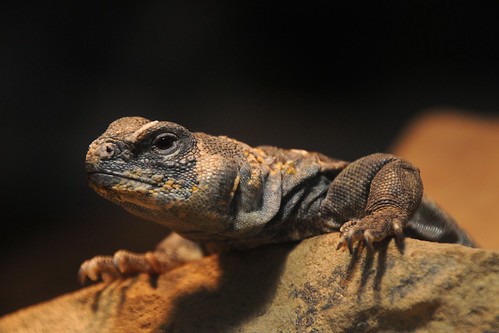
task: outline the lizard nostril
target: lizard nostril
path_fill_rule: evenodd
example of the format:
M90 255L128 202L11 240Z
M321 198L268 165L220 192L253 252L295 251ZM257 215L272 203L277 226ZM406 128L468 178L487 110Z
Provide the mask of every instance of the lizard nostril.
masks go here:
M117 149L116 145L115 145L112 143L104 143L96 150L96 154L101 158L109 158L113 157Z

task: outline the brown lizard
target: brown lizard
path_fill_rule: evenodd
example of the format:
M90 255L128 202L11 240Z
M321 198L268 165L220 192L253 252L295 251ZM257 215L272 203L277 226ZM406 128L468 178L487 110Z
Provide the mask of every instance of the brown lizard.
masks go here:
M79 273L81 280L102 278L106 280L135 273L161 273L213 250L245 249L271 243L297 241L316 235L337 231L342 234L337 248L347 248L352 252L353 243L363 242L371 252L374 243L393 235L400 245L404 235L430 241L456 243L474 247L473 241L453 220L434 203L423 196L423 188L418 169L406 161L393 155L377 153L359 159L351 163L331 158L319 153L268 146L253 147L225 136L212 136L202 133L194 133L175 123L163 121L152 121L139 117L125 117L112 122L107 131L90 145L86 158L86 167L90 185L97 193L142 218L160 223L174 232L158 245L155 251L140 254L122 250L111 256L98 256L84 262Z

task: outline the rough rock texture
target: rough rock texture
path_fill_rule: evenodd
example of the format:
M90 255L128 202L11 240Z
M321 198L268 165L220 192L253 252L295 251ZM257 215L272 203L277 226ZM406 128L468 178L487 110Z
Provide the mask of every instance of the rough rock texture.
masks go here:
M497 209L499 201L499 117L486 116L479 116L447 109L435 109L423 114L412 122L402 135L393 149L396 154L408 159L420 168L426 193L454 217L464 229L468 231L480 247L499 250L499 209Z
M214 256L186 265L154 279L143 276L116 282L108 286L99 284L11 314L0 320L0 332L329 332L333 331L352 332L380 331L485 332L499 331L499 252L467 248L457 245L438 244L407 239L403 255L392 241L379 244L374 255L367 255L363 247L357 249L354 255L333 250L338 240L338 234L330 234L306 240L297 245L274 245L251 251Z

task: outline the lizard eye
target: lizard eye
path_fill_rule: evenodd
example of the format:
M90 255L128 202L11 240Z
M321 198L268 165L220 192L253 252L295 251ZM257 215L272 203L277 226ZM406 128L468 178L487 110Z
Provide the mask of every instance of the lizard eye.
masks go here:
M152 144L154 149L159 153L162 154L167 154L173 152L176 147L176 143L178 139L174 134L170 133L163 133L158 135L157 135Z

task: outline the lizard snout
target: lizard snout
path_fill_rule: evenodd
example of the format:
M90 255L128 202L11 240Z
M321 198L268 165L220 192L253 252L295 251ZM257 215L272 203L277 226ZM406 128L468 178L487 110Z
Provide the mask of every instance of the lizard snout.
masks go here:
M116 145L112 143L108 142L106 142L101 145L95 150L95 155L96 155L101 159L105 159L112 158L116 153L118 149Z
M119 147L115 143L111 142L93 142L90 146L86 156L85 167L86 165L87 172L93 172L101 161L109 160L114 158L119 155L120 151Z

